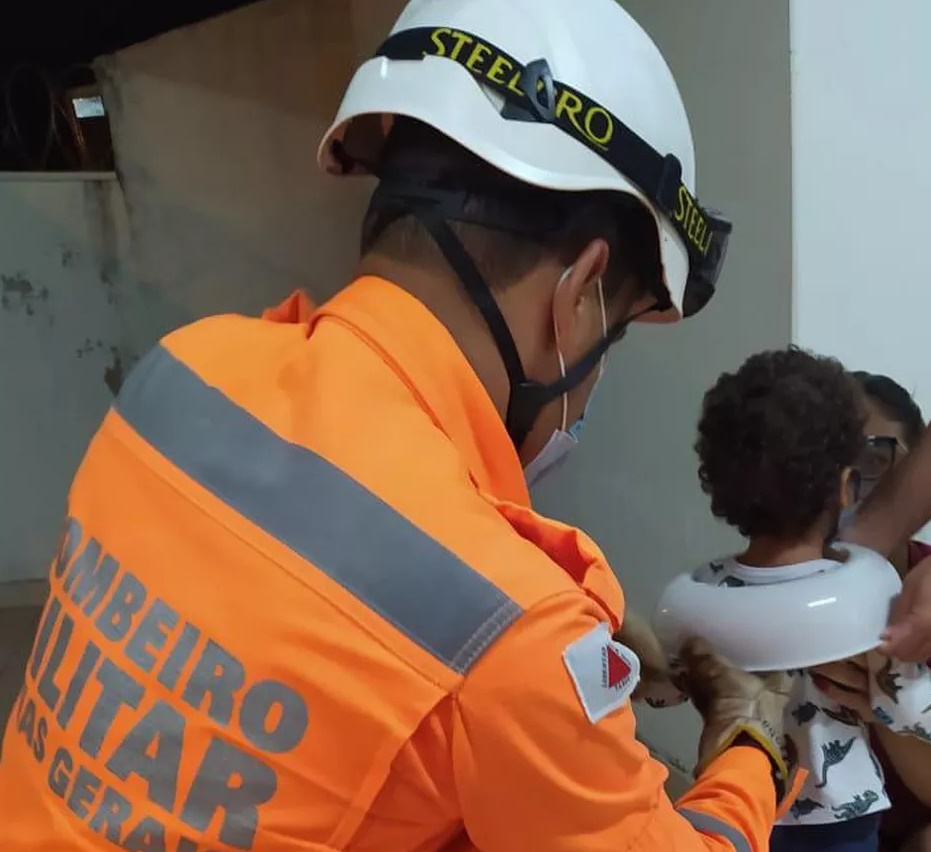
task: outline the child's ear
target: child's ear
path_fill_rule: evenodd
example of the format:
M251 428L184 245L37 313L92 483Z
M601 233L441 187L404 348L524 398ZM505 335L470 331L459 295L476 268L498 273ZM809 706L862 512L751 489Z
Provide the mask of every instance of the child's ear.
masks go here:
M857 501L859 489L859 471L852 467L846 467L841 472L840 495L840 506L841 510L847 509L854 505Z

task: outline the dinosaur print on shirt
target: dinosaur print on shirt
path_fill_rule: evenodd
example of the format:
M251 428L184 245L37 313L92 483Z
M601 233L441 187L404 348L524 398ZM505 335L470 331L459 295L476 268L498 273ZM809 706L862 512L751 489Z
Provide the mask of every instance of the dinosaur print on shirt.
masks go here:
M824 809L824 805L810 798L797 799L790 808L790 812L797 819L808 815L819 809Z
M790 712L800 726L812 721L818 713L820 708L811 701L799 705Z
M847 821L859 818L869 813L872 806L879 801L879 796L874 790L866 790L865 792L855 795L852 800L841 805L832 808L836 819L839 821Z
M894 703L898 704L898 695L902 688L898 682L902 674L893 671L893 661L890 657L880 671L876 673L874 678L877 685L881 692L890 698Z
M846 759L857 739L852 737L845 742L838 740L833 740L827 743L821 744L822 757L822 761L820 773L820 782L814 786L818 789L824 788L827 785L828 773L831 768L840 764Z

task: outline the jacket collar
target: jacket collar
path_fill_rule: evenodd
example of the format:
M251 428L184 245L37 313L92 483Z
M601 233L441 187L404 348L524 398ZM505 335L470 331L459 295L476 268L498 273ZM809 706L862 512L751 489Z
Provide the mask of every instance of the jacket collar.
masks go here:
M330 317L350 326L388 363L440 429L445 433L461 454L477 487L498 500L529 508L530 499L521 464L501 418L485 388L448 331L421 302L398 286L384 279L369 276L358 279L320 308L314 318Z

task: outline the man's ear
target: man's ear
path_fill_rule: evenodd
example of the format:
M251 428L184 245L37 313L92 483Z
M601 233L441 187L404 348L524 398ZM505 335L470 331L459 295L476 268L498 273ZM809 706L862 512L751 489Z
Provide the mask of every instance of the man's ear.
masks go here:
M606 274L610 253L606 240L597 239L589 243L569 269L554 293L553 312L564 356L571 362L582 356L592 344L592 327L600 329L600 305L597 284ZM593 319L597 321L593 326Z
M844 468L841 474L840 493L840 508L843 510L851 507L856 503L859 489L859 471L849 466Z

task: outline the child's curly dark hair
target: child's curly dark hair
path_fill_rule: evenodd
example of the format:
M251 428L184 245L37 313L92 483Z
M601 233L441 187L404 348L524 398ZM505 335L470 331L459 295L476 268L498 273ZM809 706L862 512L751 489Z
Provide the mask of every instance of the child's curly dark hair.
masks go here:
M807 534L830 507L838 505L841 471L854 464L863 445L864 414L856 384L838 361L793 348L770 351L751 356L735 374L723 374L705 396L696 446L700 461L699 476L703 490L711 496L712 513L738 529L745 536L787 536Z

